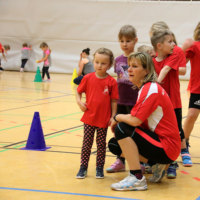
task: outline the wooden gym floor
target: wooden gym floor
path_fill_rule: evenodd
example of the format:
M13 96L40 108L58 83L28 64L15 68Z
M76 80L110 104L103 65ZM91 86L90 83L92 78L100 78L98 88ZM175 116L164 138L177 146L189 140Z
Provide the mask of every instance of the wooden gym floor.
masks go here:
M194 165L190 168L183 167L179 158L179 169L177 172L177 179L171 180L164 178L161 184L154 184L148 183L148 191L117 192L110 189L110 185L114 182L119 181L127 175L127 171L125 172L110 174L105 173L105 178L100 180L95 178L96 145L94 144L89 164L88 175L86 179L82 180L74 178L79 168L80 156L83 134L82 122L80 120L82 114L76 103L73 90L70 85L71 75L61 74L51 74L52 82L47 82L37 83L33 82L35 74L26 72L22 73L16 72L5 71L0 73L0 200L91 200L121 199L128 200L174 200L178 199L185 200L200 200L200 136L199 132L200 128L200 117L197 121L191 137L191 146L190 151ZM46 146L51 147L45 151L40 151L20 150L26 145L33 117L35 111L39 112L45 138ZM185 118L187 112L188 98L186 90L188 81L181 81L181 91L183 106L183 118ZM105 168L106 168L115 161L115 157L109 152L107 152ZM107 140L113 135L109 129Z

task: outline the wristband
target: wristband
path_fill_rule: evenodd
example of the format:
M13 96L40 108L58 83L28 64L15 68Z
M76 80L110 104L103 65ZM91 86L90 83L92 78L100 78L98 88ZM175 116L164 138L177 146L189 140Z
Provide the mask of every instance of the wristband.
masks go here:
M116 114L113 118L116 122L118 122L120 121L117 121L116 116L118 115Z

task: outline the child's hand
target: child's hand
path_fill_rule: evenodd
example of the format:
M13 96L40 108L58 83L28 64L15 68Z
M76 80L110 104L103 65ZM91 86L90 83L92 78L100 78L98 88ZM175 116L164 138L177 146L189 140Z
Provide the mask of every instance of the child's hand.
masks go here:
M78 104L81 110L81 111L85 112L87 109L86 103L84 103L80 101Z
M113 118L111 121L110 128L111 126L111 131L114 133L116 125L117 125L117 123Z
M40 61L38 60L36 60L36 63L40 63Z

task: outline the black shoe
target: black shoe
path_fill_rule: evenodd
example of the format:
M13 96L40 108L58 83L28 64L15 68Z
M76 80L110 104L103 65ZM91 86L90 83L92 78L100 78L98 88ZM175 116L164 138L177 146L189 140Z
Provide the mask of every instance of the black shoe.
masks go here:
M4 70L1 66L0 69L1 71L5 71Z
M77 179L84 179L87 175L87 168L85 167L80 167L80 169L76 176Z
M96 178L99 179L103 179L104 178L104 174L103 169L102 167L97 167L96 170Z

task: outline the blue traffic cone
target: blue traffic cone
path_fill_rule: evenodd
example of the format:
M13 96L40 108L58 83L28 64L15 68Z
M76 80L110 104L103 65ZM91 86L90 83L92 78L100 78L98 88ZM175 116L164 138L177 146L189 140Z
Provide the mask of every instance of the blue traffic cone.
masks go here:
M31 150L44 151L51 147L46 147L46 146L45 142L42 128L40 119L39 112L35 112L34 115L32 122L31 127L29 134L29 135L26 146L27 147L21 149L27 150Z

